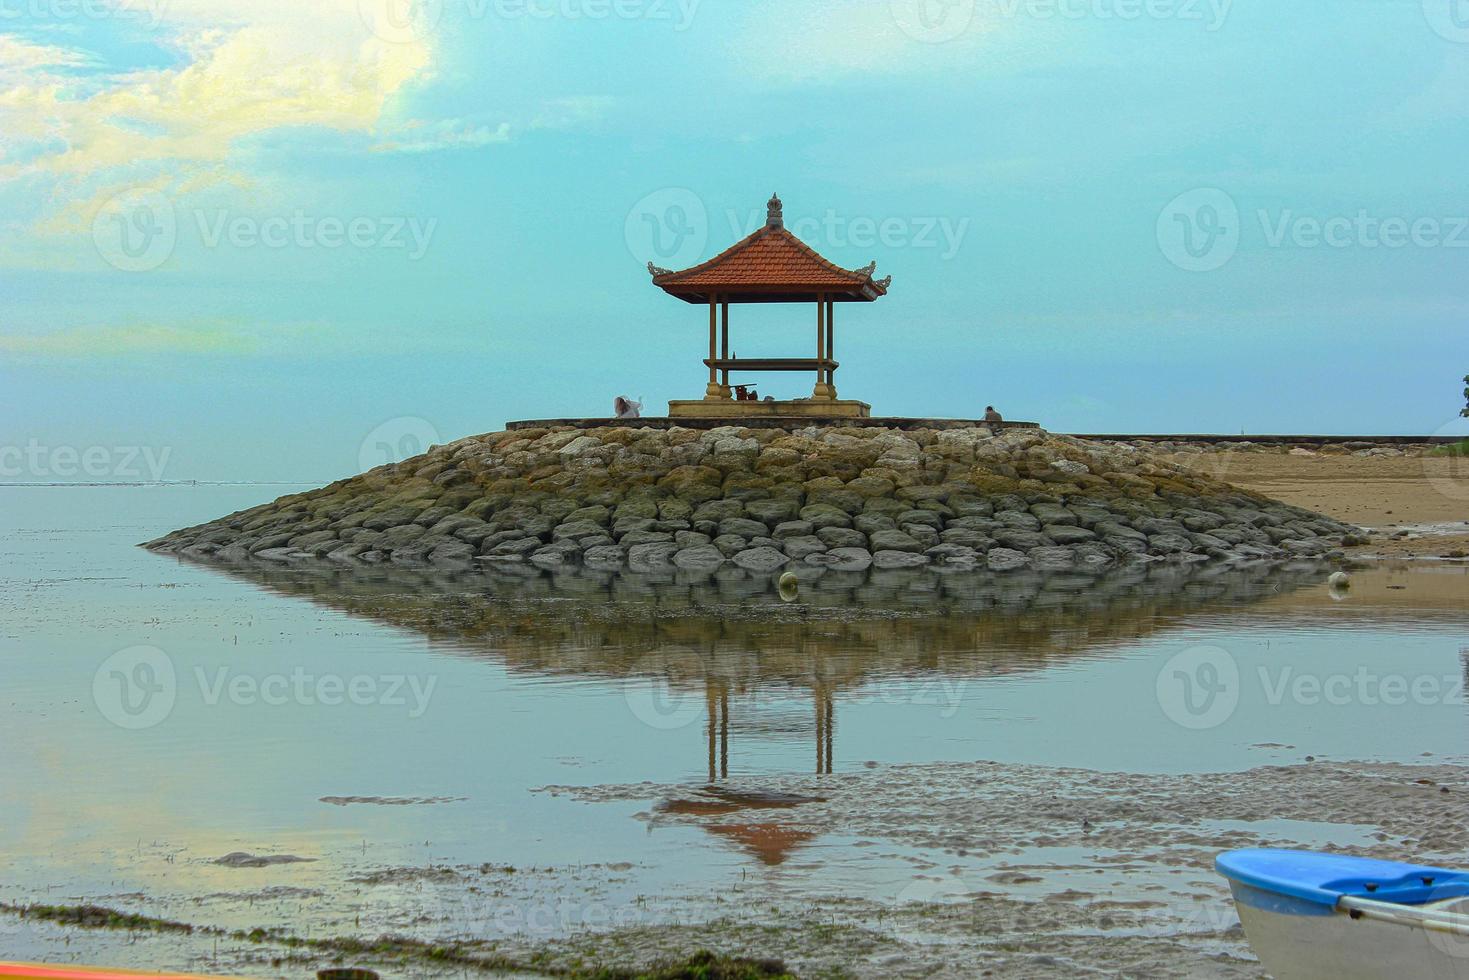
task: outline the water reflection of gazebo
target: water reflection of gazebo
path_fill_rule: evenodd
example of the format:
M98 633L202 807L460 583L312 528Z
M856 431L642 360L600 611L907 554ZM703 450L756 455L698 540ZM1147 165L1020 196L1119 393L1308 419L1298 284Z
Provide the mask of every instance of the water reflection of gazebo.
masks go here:
M705 680L707 719L706 723L708 776L711 782L728 777L729 749L729 686L726 682L710 677ZM830 685L819 683L812 686L815 719L814 732L817 774L828 774L832 772L834 725L834 699Z

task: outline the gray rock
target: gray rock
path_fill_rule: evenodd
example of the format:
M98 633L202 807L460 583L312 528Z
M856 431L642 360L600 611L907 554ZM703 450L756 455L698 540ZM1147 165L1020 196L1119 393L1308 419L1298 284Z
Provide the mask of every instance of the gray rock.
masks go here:
M1166 532L1148 536L1149 551L1154 554L1184 554L1194 551L1194 544L1189 538L1179 533Z
M993 548L986 553L986 564L990 570L998 572L1012 571L1027 566L1030 562L1028 555L1009 548Z
M812 504L801 509L800 518L811 523L817 529L828 527L853 527L853 517L844 510L831 504Z
M612 568L621 567L624 563L626 555L626 549L618 545L602 545L589 548L583 553L583 562L586 566L596 568Z
M395 550L403 547L427 535L427 528L416 524L408 524L394 527L383 531L377 542L379 547L386 550Z
M790 558L771 547L758 547L742 551L732 557L732 561L737 565L748 570L761 571L773 570L787 563Z
M450 538L442 541L428 553L428 561L437 564L466 563L471 562L475 555L475 548L466 542Z
M816 531L816 537L830 548L866 548L868 543L867 535L858 529L831 526Z
M926 547L906 532L899 530L879 530L869 534L870 546L874 553L881 551L900 551L912 553L921 553Z
M1026 552L1038 547L1045 547L1052 543L1049 538L1037 531L1022 530L1006 527L996 528L993 534L994 539L1004 547L1019 551Z
M573 542L563 540L546 546L537 550L530 554L528 560L532 563L540 566L551 567L559 566L573 562L582 555L582 549Z
M906 511L896 517L899 526L912 524L925 525L930 527L937 531L943 527L942 517L934 511L913 509Z
M1068 525L1047 524L1043 528L1043 533L1054 542L1060 545L1072 545L1094 540L1098 537L1095 532L1080 527Z
M978 531L960 527L961 528L950 528L940 533L939 537L944 544L963 546L982 552L987 550L993 543L993 539Z
M773 525L794 519L798 511L797 502L793 499L772 499L752 500L745 503L745 510L752 518L768 525Z
M728 534L738 535L746 538L767 537L771 534L769 527L763 523L749 518L728 518L721 521L719 527L721 535Z
M567 521L556 527L552 532L552 540L556 541L568 539L575 540L593 535L605 533L605 526L591 521Z
M1038 531L1041 526L1040 521L1028 512L1007 510L995 512L994 519L1001 528L1006 528L1029 531Z
M713 539L712 544L727 557L731 557L741 551L746 550L749 544L748 539L737 535L721 534Z
M844 547L809 555L803 560L806 564L820 566L836 570L851 571L858 571L871 567L873 555L865 548Z
M674 534L666 531L650 530L637 530L626 533L619 539L620 543L631 548L643 545L659 543L674 543Z
M725 563L726 557L720 550L710 543L683 548L674 554L673 563L680 568L693 569L709 568L716 567Z
M800 560L810 554L821 552L828 550L827 545L820 539L813 535L786 538L782 544L782 549L786 555L795 560Z
M683 530L674 533L675 543L679 545L680 549L690 549L711 544L712 539L710 535L692 530Z
M897 522L890 516L872 513L865 513L855 518L853 524L856 530L868 535L881 530L896 530Z
M788 521L778 524L771 535L774 539L779 540L795 537L809 536L813 533L814 527L809 521Z
M341 546L325 555L328 560L339 562L353 562L364 552L368 550L368 546L358 543L350 543Z
M924 549L937 545L940 541L939 532L927 524L900 524L900 530L918 542Z
M654 542L635 545L630 548L628 554L628 564L635 569L649 569L665 566L671 563L673 555L680 549L671 541L665 542Z
M880 569L914 568L928 565L932 561L927 555L895 550L880 550L873 553L872 560L873 566Z
M1035 569L1045 571L1063 570L1073 568L1077 563L1077 558L1075 550L1069 547L1051 546L1035 548L1028 553L1032 565Z
M522 537L500 542L484 554L486 557L525 556L541 548L543 543L538 537Z
M962 545L945 543L931 547L924 552L929 558L938 563L958 565L976 565L983 556L976 549Z

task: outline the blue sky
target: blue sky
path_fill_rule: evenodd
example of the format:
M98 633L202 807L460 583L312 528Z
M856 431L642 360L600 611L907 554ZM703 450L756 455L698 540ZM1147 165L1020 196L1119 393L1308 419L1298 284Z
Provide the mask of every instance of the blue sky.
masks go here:
M1458 433L1459 380L1469 369L1469 210L1462 170L1469 153L1469 4L1456 0L874 0L416 0L0 0L0 469L4 479L130 477L120 454L147 447L165 479L319 479L347 475L393 447L499 429L507 419L605 414L617 393L659 402L703 394L704 314L653 289L643 265L692 265L750 231L772 190L785 198L788 224L835 262L895 276L886 299L837 314L838 387L884 414L973 416L990 403L1059 431ZM735 309L732 324L737 353L805 354L814 330L807 308ZM763 393L808 394L805 379L770 375ZM67 467L67 446L96 465Z

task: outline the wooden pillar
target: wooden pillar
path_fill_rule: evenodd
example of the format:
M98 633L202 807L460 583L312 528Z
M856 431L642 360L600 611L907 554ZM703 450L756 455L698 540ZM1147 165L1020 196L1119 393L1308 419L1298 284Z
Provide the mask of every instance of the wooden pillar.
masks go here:
M718 306L717 297L711 293L709 307L709 358L711 362L717 357L718 325ZM711 364L709 370L709 380L706 389L705 400L718 400L723 398L723 392L719 382L717 369Z
M828 300L826 306L826 351L825 355L828 360L834 360L834 301ZM837 398L837 391L834 381L834 374L835 368L828 366L826 379L830 395L833 399Z
M729 303L727 298L721 301L721 334L720 357L725 360L729 360ZM729 379L729 371L726 367L722 372L721 378L722 396L726 398L733 397Z
M818 295L817 310L816 356L819 362L823 359L826 346L827 327L826 323L827 303L825 295ZM818 366L816 374L816 381L812 397L818 400L830 400L832 396L830 387L828 383L826 370L824 366Z
M720 778L728 778L728 745L729 723L729 697L727 688L721 686L720 693Z

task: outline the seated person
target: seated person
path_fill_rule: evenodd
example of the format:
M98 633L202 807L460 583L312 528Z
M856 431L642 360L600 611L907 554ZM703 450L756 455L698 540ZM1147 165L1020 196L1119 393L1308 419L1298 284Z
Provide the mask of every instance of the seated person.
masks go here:
M992 406L987 406L985 411L984 422L999 423L1004 421L1002 415Z

